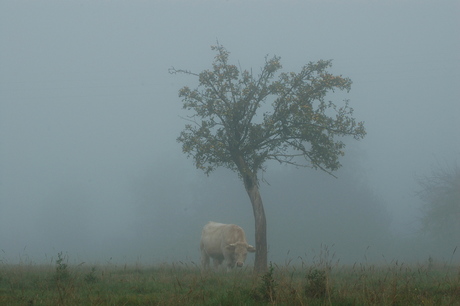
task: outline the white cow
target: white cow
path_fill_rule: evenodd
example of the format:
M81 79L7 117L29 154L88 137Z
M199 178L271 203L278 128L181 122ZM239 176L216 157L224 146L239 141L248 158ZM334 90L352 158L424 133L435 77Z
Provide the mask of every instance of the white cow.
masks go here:
M217 223L211 221L205 225L203 229L200 243L201 255L201 260L203 268L209 268L210 258L213 258L213 261L216 268L222 263L225 258L228 270L235 266L242 267L248 252L255 252L255 248L247 243L243 229L237 225Z

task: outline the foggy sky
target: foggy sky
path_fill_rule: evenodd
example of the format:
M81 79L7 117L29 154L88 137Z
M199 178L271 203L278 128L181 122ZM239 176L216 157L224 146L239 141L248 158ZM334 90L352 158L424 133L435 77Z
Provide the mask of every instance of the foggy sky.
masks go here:
M415 194L417 190L416 176L429 174L431 168L439 163L458 161L460 152L460 36L459 1L338 1L1 1L0 10L0 262L15 262L28 259L35 262L47 261L62 250L76 261L156 262L176 260L199 260L198 243L202 226L209 220L239 224L245 229L249 243L254 243L253 215L249 200L236 174L226 170L220 170L208 177L196 170L176 140L185 123L178 92L182 86L196 86L198 80L185 76L167 74L170 67L198 72L210 68L214 54L209 47L218 41L230 51L230 61L257 72L265 56L280 55L284 71L297 71L310 60L333 59L332 72L352 78L352 92L339 97L349 99L358 121L364 121L368 135L360 142L349 141L338 180L318 171L270 165L263 176L270 184L260 183L268 221L269 260L283 260L288 252L294 258L320 248L322 244L335 245L337 256L346 261L362 260L367 252L374 252L375 257L398 258L411 259L400 246L417 235L421 204ZM436 251L418 244L414 247L423 259Z

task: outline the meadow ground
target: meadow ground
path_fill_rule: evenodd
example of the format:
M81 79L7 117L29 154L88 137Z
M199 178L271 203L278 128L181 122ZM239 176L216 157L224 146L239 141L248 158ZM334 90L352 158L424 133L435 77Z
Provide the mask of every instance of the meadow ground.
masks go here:
M267 274L256 276L249 267L228 272L222 271L213 271L203 272L195 263L170 263L153 266L131 265L105 265L89 266L85 264L69 265L65 256L60 253L55 261L47 265L23 264L0 264L0 305L265 305L269 304L286 305L460 305L460 267L429 261L425 264L406 265L396 262L384 265L360 264L349 266L331 265L322 263L311 265L301 264L296 266L288 264L282 265L271 264Z

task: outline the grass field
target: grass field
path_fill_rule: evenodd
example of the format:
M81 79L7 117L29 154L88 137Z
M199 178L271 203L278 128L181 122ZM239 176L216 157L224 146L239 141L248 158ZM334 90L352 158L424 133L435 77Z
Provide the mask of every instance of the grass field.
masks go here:
M17 265L5 264L0 265L0 305L264 305L268 304L287 305L460 305L460 267L441 264L429 261L425 264L413 265L408 266L397 262L383 266L367 264L356 264L352 266L343 266L320 263L311 266L304 264L296 266L288 264L281 266L273 264L265 275L254 276L249 267L228 272L220 271L202 272L195 263L180 263L156 265L152 267L137 265L107 265L103 266L69 265L66 257L59 253L57 259L48 265L21 264Z

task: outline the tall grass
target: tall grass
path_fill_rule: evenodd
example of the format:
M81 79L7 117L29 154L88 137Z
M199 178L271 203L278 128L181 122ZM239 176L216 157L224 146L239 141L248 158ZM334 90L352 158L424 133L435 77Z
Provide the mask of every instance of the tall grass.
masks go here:
M304 262L295 266L289 262L282 265L271 264L268 272L263 275L253 275L250 267L227 272L219 271L201 271L200 267L192 263L171 263L152 266L132 265L69 265L67 256L59 253L57 259L48 265L20 264L0 264L0 305L265 305L269 304L288 305L460 305L460 267L447 264L440 264L431 259L423 264L408 265L396 261L386 265L358 264L347 266L342 266L330 259L317 260L313 265L308 265Z

